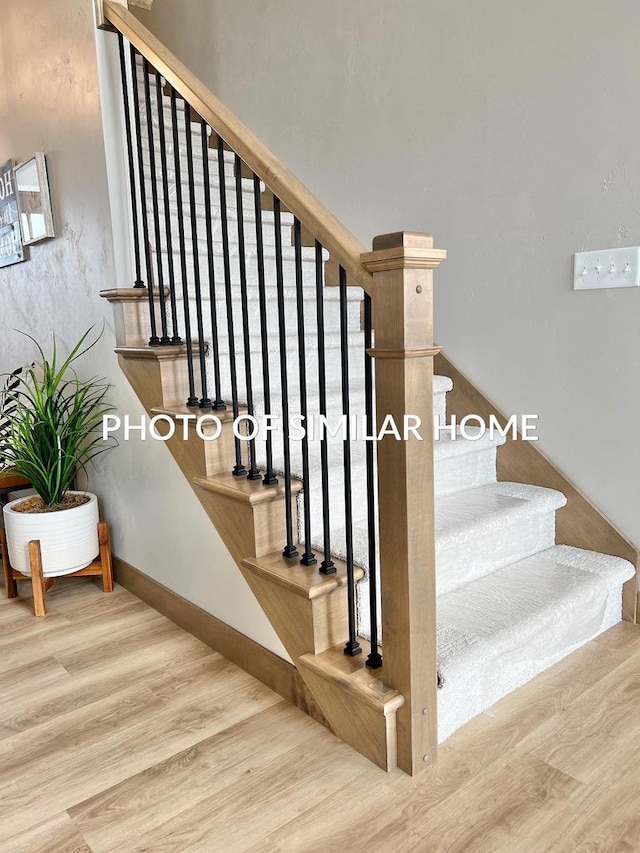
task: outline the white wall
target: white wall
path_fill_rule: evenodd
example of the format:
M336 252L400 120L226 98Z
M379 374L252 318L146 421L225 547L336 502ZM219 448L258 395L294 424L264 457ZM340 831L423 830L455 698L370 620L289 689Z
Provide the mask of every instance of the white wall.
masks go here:
M436 274L436 333L449 356L507 413L540 413L541 448L630 537L640 545L638 486L640 479L640 290L571 292L571 255L578 250L640 244L640 118L638 100L640 6L630 0L515 3L511 0L439 2L414 0L246 0L237 4L221 0L155 0L153 12L138 14L274 151L367 244L375 234L403 229L431 231L450 257Z
M100 345L81 366L87 375L106 374L114 386L111 397L120 412L139 416L143 411L117 366L110 305L99 297L99 290L117 285L98 90L92 0L62 0L56 3L22 0L3 9L0 36L0 160L29 158L36 149L47 153L57 238L32 246L30 261L0 270L0 373L33 359L33 348L15 329L27 330L47 347L54 331L62 348L72 345L89 325L107 323ZM286 654L217 534L166 448L158 443L127 442L103 459L89 486L100 496L103 517L112 524L115 554L278 653Z

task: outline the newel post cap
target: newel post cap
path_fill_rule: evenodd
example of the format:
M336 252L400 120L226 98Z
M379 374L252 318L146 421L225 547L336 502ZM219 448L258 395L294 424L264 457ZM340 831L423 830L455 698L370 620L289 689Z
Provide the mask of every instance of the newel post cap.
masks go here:
M403 231L378 236L373 239L373 251L361 254L362 265L371 272L399 269L435 269L446 257L446 250L433 248L433 238L431 234L416 232Z

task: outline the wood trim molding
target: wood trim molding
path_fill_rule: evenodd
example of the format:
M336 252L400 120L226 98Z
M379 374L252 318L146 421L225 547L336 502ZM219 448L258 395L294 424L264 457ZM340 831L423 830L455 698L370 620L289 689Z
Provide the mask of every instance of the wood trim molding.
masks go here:
M396 349L386 348L374 348L367 350L367 354L374 358L381 359L399 359L422 358L435 356L441 351L441 347L425 347L421 348L400 348Z
M136 303L141 302L148 303L148 291L146 287L142 288L129 287L127 288L119 288L105 289L100 291L99 295L110 303L127 302L132 302ZM160 302L160 295L157 287L155 287L153 296L155 301ZM164 297L166 301L169 297L170 291L169 287L164 287Z
M362 253L361 258L362 265L371 272L395 270L400 269L436 269L446 258L446 250L410 248L410 249L399 248Z
M638 612L637 577L640 566L640 554L637 547L627 539L569 479L531 442L515 441L508 435L505 445L498 450L498 476L499 480L533 484L562 491L568 500L566 506L558 510L556 516L557 542L620 557L629 561L636 567L636 576L623 586L623 618L627 621L636 622ZM504 426L507 420L502 412L476 388L473 383L441 353L435 358L435 372L453 379L453 390L447 393L447 410L459 419L473 413L487 420L493 415Z
M295 666L201 608L166 587L120 558L113 556L115 581L179 626L244 670L323 725L328 725L306 687Z
M344 267L351 283L362 286L369 294L372 288L372 275L361 265L360 256L366 251L364 246L241 121L146 28L123 6L115 0L103 0L104 17L135 46L190 105L241 158L248 166L317 239L330 254L332 259Z
M426 233L404 231L375 236L372 246L373 251L362 253L361 262L371 273L383 271L417 269L436 269L446 257L446 250L435 249L433 245L433 235Z

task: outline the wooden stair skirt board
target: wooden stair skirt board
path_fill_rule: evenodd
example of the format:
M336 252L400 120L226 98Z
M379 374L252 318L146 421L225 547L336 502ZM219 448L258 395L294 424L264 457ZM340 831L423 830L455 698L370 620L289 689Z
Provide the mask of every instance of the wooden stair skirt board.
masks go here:
M637 574L640 567L640 557L637 550L616 528L556 467L532 442L512 440L510 432L497 458L498 480L536 485L557 490L565 495L568 503L556 512L556 542L626 559L636 567L636 576L623 585L623 620L636 623L638 619L640 600L637 589ZM487 422L493 416L504 426L508 420L444 354L440 353L435 358L434 368L437 373L453 380L453 388L447 395L448 413L456 416L458 422L467 415L478 415Z
M296 666L298 676L284 676L279 660L236 631L233 635L243 648L251 648L257 664L246 654L235 655L227 638L232 630L204 612L117 560L116 577L123 585L295 703L299 707L332 729L336 735L386 770L395 767L396 745L395 711L404 703L401 695L385 686L364 664L366 652L352 660L341 652L347 638L346 567L334 558L338 572L327 577L282 556L282 544L286 539L284 512L285 490L282 483L272 486L233 476L234 450L230 412L217 412L224 428L218 440L206 442L192 429L186 442L182 438L182 427L165 443L182 470ZM155 347L118 346L117 352L121 368L149 415L164 414L172 417L194 412L183 407L186 382L186 347L178 346ZM126 294L121 307L126 311L145 310L144 299ZM295 499L303 484L292 481L292 513L297 513ZM310 665L309 659L326 653L318 667ZM362 569L356 568L356 579L362 577ZM120 304L110 291L110 302Z

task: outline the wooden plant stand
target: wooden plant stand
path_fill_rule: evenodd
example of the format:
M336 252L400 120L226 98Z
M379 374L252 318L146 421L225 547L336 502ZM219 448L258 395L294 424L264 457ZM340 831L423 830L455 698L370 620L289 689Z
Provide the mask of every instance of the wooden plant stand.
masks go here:
M60 576L48 577L43 577L41 549L39 540L33 540L29 542L29 555L31 571L31 576L24 575L16 570L10 565L5 533L4 529L0 529L0 551L2 559L5 588L5 594L7 598L15 598L18 594L16 580L31 580L32 585L35 617L44 617L46 613L46 593L57 580L61 578L92 576L101 576L103 589L105 593L113 591L113 574L109 528L106 522L98 523L99 555L91 564L73 573Z

